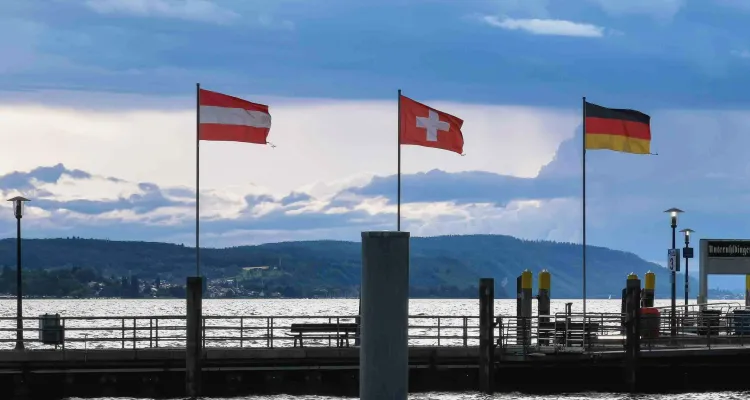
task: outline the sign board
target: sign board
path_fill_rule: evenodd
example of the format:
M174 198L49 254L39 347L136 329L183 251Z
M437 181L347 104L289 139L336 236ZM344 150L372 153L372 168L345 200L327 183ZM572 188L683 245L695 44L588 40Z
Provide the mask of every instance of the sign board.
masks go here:
M692 247L687 247L687 246L682 249L683 253L683 257L686 259L690 259L694 258L694 252Z
M708 286L709 288L708 279L710 275L750 275L750 238L740 239L714 238L708 239L701 238L699 241L699 263L700 267L698 271L699 275L699 295L698 300L699 304L707 303Z
M670 271L672 271L676 272L680 271L680 250L678 249L668 249L668 267Z
M707 243L707 256L710 258L750 258L750 241L744 240L709 240Z

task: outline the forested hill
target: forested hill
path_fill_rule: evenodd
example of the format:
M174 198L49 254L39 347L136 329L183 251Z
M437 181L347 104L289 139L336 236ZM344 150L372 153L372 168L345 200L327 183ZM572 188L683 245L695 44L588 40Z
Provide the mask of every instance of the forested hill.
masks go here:
M423 297L447 295L474 298L479 277L496 278L496 297L514 297L516 276L527 267L535 274L546 267L552 274L552 295L557 298L581 298L581 268L582 254L580 245L542 241L529 241L501 235L467 235L423 238L412 238L410 281L413 295ZM349 293L359 285L361 264L360 243L337 241L304 241L202 250L202 273L210 279L227 278L249 289L276 290L292 295L306 296L315 291ZM195 274L195 248L165 243L131 242L70 238L66 239L32 239L23 241L23 266L30 276L49 276L53 279L93 279L90 274L115 282L124 277L136 276L143 281L155 280L183 284L186 276ZM590 247L588 251L588 294L590 298L618 298L628 273L634 272L642 277L649 269L657 273L657 297L669 296L669 279L667 270L653 263L647 262L633 254L599 247ZM15 265L15 239L0 240L0 263L8 274ZM14 284L8 275L0 280L0 286Z

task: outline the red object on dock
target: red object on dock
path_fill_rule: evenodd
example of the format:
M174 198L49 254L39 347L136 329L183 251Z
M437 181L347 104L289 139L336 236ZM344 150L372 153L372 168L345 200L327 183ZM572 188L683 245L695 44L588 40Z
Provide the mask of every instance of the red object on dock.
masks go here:
M658 338L660 334L660 312L657 308L649 307L644 307L640 309L641 318L640 325L641 336L644 338Z

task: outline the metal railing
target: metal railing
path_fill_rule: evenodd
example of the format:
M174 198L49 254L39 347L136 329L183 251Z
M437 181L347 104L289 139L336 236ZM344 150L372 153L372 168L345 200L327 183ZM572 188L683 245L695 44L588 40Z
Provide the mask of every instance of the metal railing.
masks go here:
M296 346L295 340L301 337L292 331L292 324L332 324L332 331L301 336L304 346L339 346L341 341L355 346L358 338L356 333L337 328L338 325L356 323L356 316L204 316L202 321L203 345L207 348L270 348ZM184 347L186 342L186 316L70 317L60 316L60 327L64 334L64 340L59 347L63 349L131 349ZM409 346L477 346L479 341L479 317L461 316L409 316ZM40 338L41 329L38 317L26 317L24 321L24 346L29 349L54 348L43 344ZM3 316L0 320L0 349L12 349L16 340L16 318Z
M494 336L497 346L510 353L595 351L618 350L623 348L625 341L623 330L624 315L617 313L587 313L585 317L579 313L559 313L552 315L539 315L531 317L499 316L495 318ZM202 322L204 348L270 348L295 346L300 334L292 332L292 324L332 324L332 331L300 336L305 347L316 346L334 347L344 345L357 345L358 333L337 328L339 325L357 323L356 316L204 316ZM180 348L186 345L186 316L60 317L60 327L65 334L60 349L119 349ZM641 318L642 347L647 350L668 347L690 347L741 346L750 345L750 311L734 303L714 304L702 311L697 307L683 306L678 311L678 335L671 337L669 308L659 308L661 313L656 321L645 315ZM409 316L408 338L410 346L479 346L479 316ZM47 349L54 348L41 342L39 317L24 318L24 342L27 349ZM16 318L3 316L0 320L0 349L13 349L16 339Z

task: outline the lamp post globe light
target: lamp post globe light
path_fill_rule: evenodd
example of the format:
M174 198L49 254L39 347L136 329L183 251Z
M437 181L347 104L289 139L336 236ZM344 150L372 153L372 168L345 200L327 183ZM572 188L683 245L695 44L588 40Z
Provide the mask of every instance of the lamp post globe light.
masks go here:
M677 332L676 313L676 268L671 269L671 309L670 324L671 336L675 337ZM663 212L670 214L670 218L672 233L672 244L671 248L673 252L676 247L676 230L678 222L678 215L684 212L677 208L671 208Z
M684 234L684 241L685 245L682 256L685 260L685 268L684 272L685 276L685 288L684 286L685 294L684 302L685 304L685 312L687 312L687 308L689 301L689 259L693 257L692 248L689 247L690 241L690 234L696 231L689 228L686 228L679 231Z
M21 248L21 217L22 219L26 201L27 202L31 200L18 196L7 200L13 203L14 216L15 216L17 223L17 238L16 242L17 258L16 285L17 309L17 318L16 341L15 350L24 350L23 335L23 325L22 302L22 271Z

